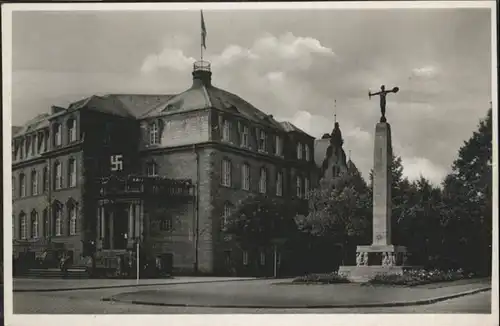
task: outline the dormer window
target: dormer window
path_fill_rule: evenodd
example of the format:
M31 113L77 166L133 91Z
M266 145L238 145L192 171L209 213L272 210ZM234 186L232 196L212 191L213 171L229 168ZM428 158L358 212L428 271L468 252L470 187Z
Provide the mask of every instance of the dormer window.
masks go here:
M261 130L260 130L259 134L258 145L258 151L266 152L267 145L266 142L266 135L265 131Z
M222 137L223 141L228 142L232 141L231 140L231 121L227 120L224 120L223 127L223 132Z
M249 146L249 131L248 126L244 125L242 125L241 130L241 147L248 148Z
M62 140L61 125L57 123L53 125L54 139L54 146L61 146L62 144Z
M282 156L282 138L278 135L276 135L275 138L275 155L280 156Z
M307 143L305 146L305 159L306 161L310 161L310 147Z
M150 126L149 132L149 136L150 144L151 145L159 144L159 127L158 122L153 122Z
M24 156L24 140L23 138L20 142L19 147L19 159L21 159L22 160Z
M297 159L300 159L298 160L302 159L302 152L303 150L302 143L299 142L297 145Z
M69 119L67 123L68 133L68 137L69 143L73 142L77 140L76 133L76 126L75 119L71 118L72 119Z

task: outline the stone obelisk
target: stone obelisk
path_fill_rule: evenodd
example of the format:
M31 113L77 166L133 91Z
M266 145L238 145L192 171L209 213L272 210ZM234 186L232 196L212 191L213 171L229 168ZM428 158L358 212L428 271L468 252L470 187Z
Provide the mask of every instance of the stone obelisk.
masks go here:
M391 167L393 154L392 149L391 128L385 116L385 96L389 93L395 93L400 89L396 87L388 91L382 86L381 91L373 94L369 93L370 97L376 95L380 96L381 117L380 122L376 124L375 130L374 149L373 182L373 227L372 234L373 236L371 245L361 245L357 246L356 255L356 266L341 266L338 273L345 275L352 281L357 281L361 282L366 281L378 274L402 274L406 261L406 248L402 246L396 246L392 244L391 237L392 204L391 189L392 180Z
M372 245L391 245L391 212L392 208L391 193L391 167L392 157L391 134L390 124L386 122L378 122L375 129L374 154L373 179L373 232Z

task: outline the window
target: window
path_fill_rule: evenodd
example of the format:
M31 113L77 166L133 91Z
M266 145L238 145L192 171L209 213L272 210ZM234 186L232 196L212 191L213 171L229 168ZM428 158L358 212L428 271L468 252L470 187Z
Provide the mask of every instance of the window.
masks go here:
M25 213L21 213L20 216L20 238L24 240L27 239L27 218Z
M243 125L242 127L241 136L241 146L245 148L248 148L249 146L249 140L248 136L249 132L248 126Z
M34 196L38 194L38 174L35 170L31 172L31 194Z
M38 136L38 140L37 144L38 150L39 153L43 153L45 151L44 146L44 135L43 133L39 133Z
M48 169L49 168L45 167L43 169L42 175L42 179L43 185L42 185L44 193L48 191L49 186Z
M309 178L305 177L307 178L304 178L304 193L306 198L310 197L309 196L309 189L310 187L309 182Z
M45 236L47 239L50 235L49 228L48 209L46 207L43 211L42 215L43 221L44 230Z
M31 214L31 238L36 239L37 239L39 235L39 231L38 227L39 227L38 217L38 213L35 211L34 210Z
M152 162L147 165L147 175L150 176L157 176L157 167L156 163Z
M221 220L221 228L224 228L227 224L229 217L230 219L231 213L231 206L229 203L225 203L223 208L223 212Z
M173 229L173 220L171 216L166 216L161 220L160 229L164 231L172 231Z
M231 140L231 121L227 120L224 120L223 127L223 133L222 137L223 141L230 142Z
M258 151L262 151L265 152L267 147L266 140L266 134L262 129L259 133Z
M55 173L54 178L54 186L56 190L61 189L62 187L62 165L60 162L56 162L54 166Z
M280 136L276 135L275 138L275 155L280 156L282 155L282 138Z
M68 163L68 167L69 187L74 187L76 186L77 178L77 172L76 163L75 159L70 159Z
M19 147L19 159L23 159L24 155L24 140L23 138L20 142Z
M261 265L265 265L266 261L266 257L265 252L261 251L260 254L260 263Z
M302 197L302 181L300 177L298 175L296 178L296 196L300 198Z
M261 168L260 172L259 187L259 192L262 193L266 193L267 189L267 171L265 168Z
M20 186L20 197L25 197L26 195L26 178L24 174L20 174L19 180Z
M250 166L246 163L242 165L242 189L245 190L249 190L250 188Z
M248 265L248 253L247 251L243 251L243 265L246 265L244 266Z
M47 151L49 138L48 133L44 134L43 135L43 143L42 148L43 152Z
M16 196L16 181L15 177L12 177L12 198L13 200Z
M68 133L68 137L69 143L73 142L77 140L76 133L76 124L74 119L69 119L67 123Z
M54 225L55 229L55 236L61 236L62 234L62 207L59 205L58 204L55 208L55 221Z
M15 226L15 216L13 213L12 218L12 235L13 239L16 239Z
M231 186L231 163L229 160L225 159L222 162L221 184L224 186L229 187Z
M31 137L27 137L26 140L26 156L27 158L31 155L32 145Z
M31 147L31 156L35 156L37 148L37 136L35 135L32 136Z
M159 127L157 122L155 122L150 125L149 134L149 140L151 145L158 144L159 144Z
M77 210L76 205L71 205L69 208L69 219L70 223L69 225L70 235L74 235L76 234L77 218Z
M305 160L309 162L310 160L310 148L308 144L305 144Z
M297 159L302 159L302 153L303 149L302 147L302 143L299 142L297 145Z
M62 140L61 125L56 123L53 128L54 134L54 146L61 146L62 144Z
M276 179L276 195L278 196L282 196L283 192L283 173L281 172L277 172Z

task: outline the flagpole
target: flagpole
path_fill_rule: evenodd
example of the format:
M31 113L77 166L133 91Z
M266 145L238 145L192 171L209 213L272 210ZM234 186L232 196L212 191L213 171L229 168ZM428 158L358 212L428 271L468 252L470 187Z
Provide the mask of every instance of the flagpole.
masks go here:
M201 62L203 62L203 30L203 25L201 26L200 41L200 50ZM203 14L202 10L200 10L201 20L201 24L203 24Z

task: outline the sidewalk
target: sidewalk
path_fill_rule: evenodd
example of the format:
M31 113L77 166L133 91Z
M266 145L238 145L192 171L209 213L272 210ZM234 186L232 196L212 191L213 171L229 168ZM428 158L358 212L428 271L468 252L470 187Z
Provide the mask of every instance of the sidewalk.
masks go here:
M362 286L358 284L308 285L274 285L263 280L256 282L238 282L224 283L172 285L161 289L122 293L102 300L139 304L169 306L234 308L342 308L399 306L428 304L465 295L491 290L490 280L475 281L468 284L449 282L437 288L421 288L370 286Z
M255 278L218 277L176 277L165 279L140 279L138 285L135 279L53 279L35 279L21 278L13 279L13 292L43 292L94 289L113 288L122 288L142 286L179 284L194 283L221 282L247 280L251 280Z

